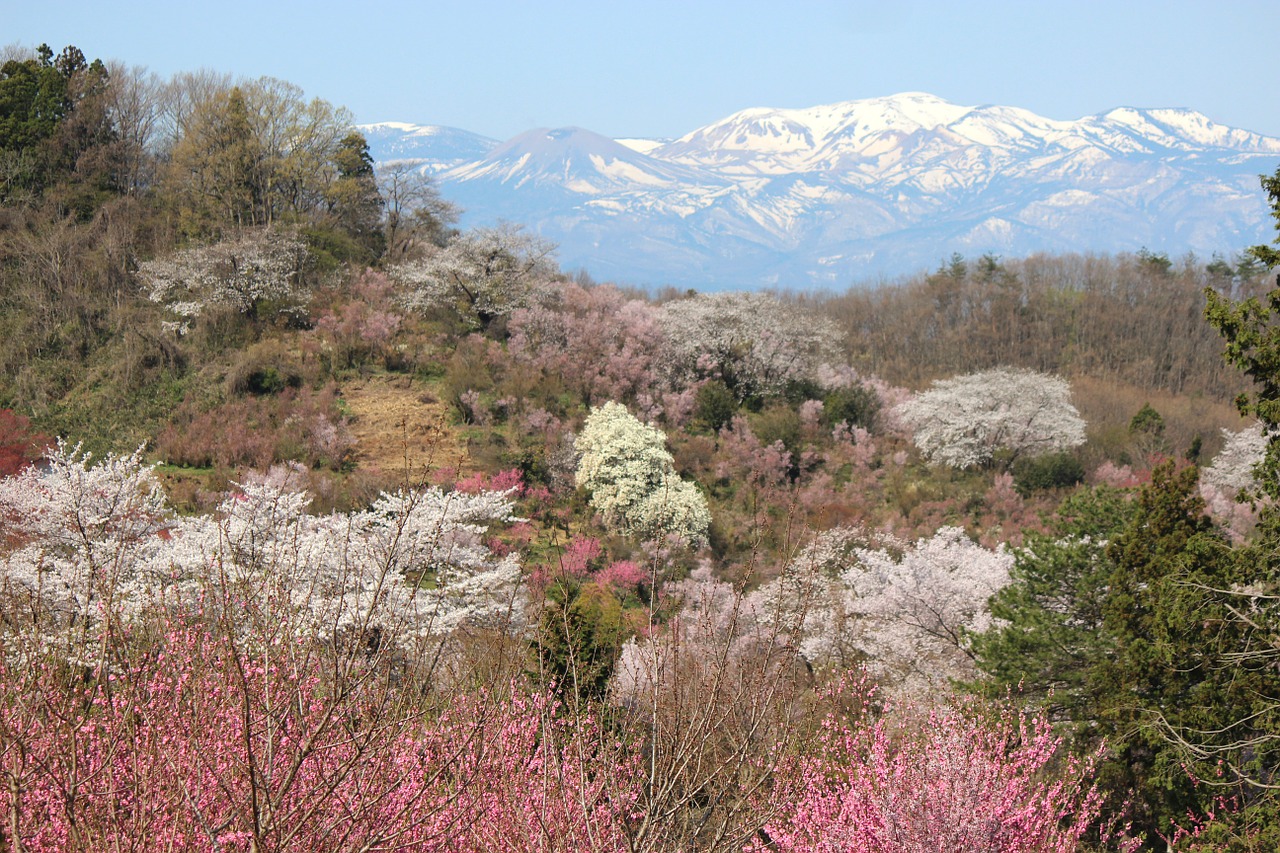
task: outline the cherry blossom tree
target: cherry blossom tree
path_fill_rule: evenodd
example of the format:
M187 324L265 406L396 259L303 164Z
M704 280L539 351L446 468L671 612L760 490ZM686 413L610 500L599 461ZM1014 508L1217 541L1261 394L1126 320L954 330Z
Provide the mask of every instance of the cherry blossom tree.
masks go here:
M835 528L821 533L792 560L780 577L760 588L758 610L782 626L796 646L812 661L847 666L860 657L866 660L869 671L912 692L943 687L952 679L974 675L968 635L986 630L991 619L987 604L990 597L1009 583L1014 556L1003 548L985 549L956 527L944 527L932 536L910 543L852 528Z
M411 651L464 625L504 625L520 615L518 595L521 573L517 555L495 556L485 543L490 523L514 521L511 491L446 492L437 487L382 494L369 510L318 517L307 513L310 497L281 481L246 481L220 505L217 516L172 517L150 467L141 463L141 451L122 457L111 455L96 463L77 448L60 443L43 466L0 481L0 514L19 537L20 545L0 560L0 582L52 641L68 644L67 657L93 657L95 650L84 647L99 621L133 623L159 608L186 607L224 608L225 624L244 635L365 642L374 638Z
M295 311L306 295L300 277L309 259L305 245L293 235L274 229L255 229L216 243L181 250L164 257L140 263L138 273L150 300L164 305L182 320L169 324L176 331L185 332L190 321L214 306L223 306L255 318L264 304L275 303L281 311Z
M483 332L496 320L529 303L534 291L556 272L552 245L515 227L502 226L472 230L456 236L442 249L425 259L394 266L389 272L392 278L407 289L403 299L408 307L420 310L443 308L453 310L466 321L476 323Z
M765 293L725 292L698 295L663 305L661 321L668 342L662 356L674 384L685 385L699 378L714 377L722 379L740 400L754 395L778 393L788 381L813 378L818 366L834 357L838 335L832 322Z
M1201 469L1199 490L1208 510L1235 542L1242 542L1257 523L1259 510L1270 501L1264 495L1256 475L1265 459L1269 440L1261 421L1251 426L1239 431L1223 430L1224 446L1209 466ZM1242 496L1252 499L1241 500Z
M591 410L576 441L576 447L580 457L576 473L577 484L591 492L591 503L607 524L618 526L624 533L651 540L672 536L694 546L704 542L710 522L710 513L705 499L694 484L683 480L674 470L672 457L665 447L665 436L658 428L642 424L622 404L610 402Z
M615 286L603 285L587 288L569 281L545 292L540 299L513 312L508 325L510 352L516 359L559 377L589 405L605 400L635 400L645 396L657 400L666 386L660 374L657 356L666 340L658 319L660 311L643 300L629 298Z
M1085 443L1085 424L1070 401L1070 385L1061 378L1022 369L1002 368L936 381L931 388L898 407L896 414L913 429L915 444L929 460L954 468L996 465L1008 468L1017 458L1070 449Z
M1256 486L1256 470L1265 457L1269 439L1263 425L1260 421L1242 430L1234 431L1223 429L1224 446L1209 465L1201 471L1201 482L1233 495Z

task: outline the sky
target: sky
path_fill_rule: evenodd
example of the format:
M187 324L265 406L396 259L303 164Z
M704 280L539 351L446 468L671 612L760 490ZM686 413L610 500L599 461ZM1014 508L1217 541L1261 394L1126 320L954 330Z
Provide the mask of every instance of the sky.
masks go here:
M502 140L535 127L580 126L611 137L676 137L748 107L798 108L920 90L962 105L997 104L1021 107L1050 118L1069 120L1119 107L1190 107L1223 124L1280 137L1280 98L1275 93L1274 35L1280 31L1278 0L1104 0L884 0L880 2L633 0L472 0L358 3L323 0L187 2L183 0L0 0L0 44L77 46L89 57L144 66L162 77L203 67L244 77L273 76L301 86L308 94L351 109L358 123L392 120L457 127Z

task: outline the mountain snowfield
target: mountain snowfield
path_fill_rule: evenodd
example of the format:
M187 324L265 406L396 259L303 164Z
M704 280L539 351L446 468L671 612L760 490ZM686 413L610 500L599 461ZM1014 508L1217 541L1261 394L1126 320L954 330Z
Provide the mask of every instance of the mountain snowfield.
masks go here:
M1013 106L959 106L927 93L908 93L801 109L750 108L672 140L610 139L581 128L535 129L501 143L464 130L391 122L361 126L377 162L409 161L434 175L443 196L463 207L465 226L517 221L557 243L563 269L585 268L596 278L649 286L668 284L699 289L834 288L936 266L957 251L971 258L989 252L1010 258L1040 252L1122 252L1145 248L1177 257L1190 250L1205 258L1273 239L1272 220L1257 175L1274 172L1280 157L1280 139L1223 126L1192 110L1119 108L1073 121L1053 120Z

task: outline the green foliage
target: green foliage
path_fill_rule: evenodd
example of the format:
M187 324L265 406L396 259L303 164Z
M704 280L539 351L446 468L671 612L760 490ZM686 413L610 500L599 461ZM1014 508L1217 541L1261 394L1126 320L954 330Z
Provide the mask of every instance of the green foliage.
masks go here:
M1075 455L1068 453L1055 453L1037 457L1019 459L1014 466L1013 473L1017 489L1024 497L1032 492L1058 488L1068 488L1082 483L1085 478L1084 466Z
M869 430L874 429L881 405L879 397L870 389L861 384L831 391L823 399L824 406L822 415L824 423L832 427L843 422Z
M794 408L782 402L768 407L751 418L751 428L761 444L767 446L779 441L795 458L801 448L802 436L802 425L799 415Z
M1280 324L1277 315L1280 310L1280 278L1276 286L1264 298L1252 297L1236 302L1209 287L1204 290L1207 302L1205 316L1226 342L1225 359L1256 383L1252 394L1241 393L1235 401L1242 415L1257 417L1273 434L1280 425ZM1280 497L1280 444L1271 441L1258 480L1263 491L1274 500ZM1271 200L1272 212L1280 229L1280 168L1273 177L1262 176L1261 181ZM1260 262L1272 267L1280 266L1280 250L1267 246L1254 246L1249 253Z
M573 579L559 579L548 587L534 645L539 674L545 683L554 683L561 693L575 695L580 700L599 700L604 698L608 683L626 635L621 604L611 591L593 582L583 583Z
M1103 603L1112 566L1106 554L1107 542L1127 526L1135 508L1125 493L1104 487L1070 495L1057 509L1050 532L1029 535L1023 548L1016 550L1011 584L998 592L989 605L993 616L1000 620L995 630L973 637L973 650L980 669L993 679L986 687L996 696L1010 688L1048 707L1055 719L1072 721L1084 729L1098 702L1087 677L1091 667L1107 655L1108 644L1103 628Z
M1276 438L1280 415L1280 277L1270 293L1236 302L1206 287L1206 319L1226 341L1225 359L1255 382L1254 392L1237 397L1240 413L1258 417L1268 437L1266 454L1256 473L1257 489L1270 500L1263 503L1256 538L1229 552L1224 572L1207 574L1208 559L1192 567L1178 600L1182 616L1176 626L1185 634L1192 666L1181 660L1176 674L1185 682L1187 672L1210 671L1181 714L1165 726L1187 752L1205 764L1213 763L1218 778L1232 785L1234 812L1205 835L1219 850L1275 849L1280 838L1280 804L1277 800L1276 769L1280 764L1280 570L1275 557L1280 548L1280 442ZM1280 230L1280 171L1260 178ZM1280 251L1271 246L1254 246L1248 253L1254 261L1273 269L1280 265ZM1167 635L1171 630L1157 623L1152 628Z
M333 154L333 160L338 176L324 192L329 211L329 216L338 230L348 236L351 241L362 250L362 256L349 255L347 259L363 263L372 263L382 255L386 241L382 228L382 216L383 204L374 173L373 160L364 137L356 131L352 131L342 138Z
M735 396L725 383L717 379L706 381L697 391L694 414L694 420L700 426L711 431L716 432L729 425L738 409L738 403Z
M1134 416L1130 421L1128 429L1131 434L1144 434L1158 437L1163 435L1165 429L1164 418L1147 402Z
M1153 253L1144 247L1137 252L1136 257L1142 270L1157 277L1167 277L1171 275L1172 263L1166 253Z
M1251 767L1275 766L1270 745L1251 736L1274 724L1275 710L1264 697L1279 695L1280 678L1263 666L1251 670L1232 657L1241 630L1222 595L1249 575L1205 514L1194 467L1178 470L1171 463L1159 467L1131 504L1111 489L1080 493L1064 502L1051 534L1031 537L1018 554L1013 583L992 599L992 615L1005 622L972 643L979 667L993 679L983 688L995 693L1016 689L1071 727L1078 748L1085 752L1105 738L1109 755L1099 767L1099 781L1115 812L1125 800L1137 828L1168 835L1185 816L1213 811L1219 790L1197 784L1187 773L1218 781L1243 804L1261 799L1243 780Z
M99 192L110 188L113 162L107 153L114 139L106 104L107 72L100 59L88 64L81 50L69 45L55 58L47 45L41 45L35 57L25 60L10 60L0 67L0 203L29 203L60 183L64 190L58 194L63 208L84 220L103 199Z

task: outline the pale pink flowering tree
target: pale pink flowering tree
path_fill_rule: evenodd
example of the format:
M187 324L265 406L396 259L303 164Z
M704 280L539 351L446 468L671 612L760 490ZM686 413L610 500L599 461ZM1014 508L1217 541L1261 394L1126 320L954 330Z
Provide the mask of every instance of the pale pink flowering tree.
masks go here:
M1209 512L1237 542L1244 539L1257 523L1259 502L1265 502L1256 476L1257 466L1263 461L1269 440L1261 422L1256 423L1240 431L1222 430L1225 445L1209 465L1201 470L1200 493ZM1250 499L1241 501L1242 496Z
M662 305L660 321L667 341L662 356L664 369L673 384L682 387L702 378L721 378L743 399L756 394L775 394L790 380L813 378L818 366L831 358L836 350L837 331L830 321L766 293L724 292L698 295Z
M258 627L273 637L318 637L331 642L376 635L408 650L442 637L464 624L498 624L520 617L520 569L517 555L495 556L484 542L491 523L518 521L512 511L512 491L447 492L436 487L382 494L368 511L320 516L307 513L310 498L284 478L248 479L220 505L217 516L173 517L141 451L95 463L90 456L61 442L43 466L0 481L0 511L22 541L0 561L0 581L9 601L51 643L63 644L67 658L95 657L89 641L107 636L92 629L98 622L132 624L161 607L226 607L230 621L251 636Z
M1257 422L1240 431L1222 430L1224 446L1210 464L1201 470L1201 483L1234 497L1240 492L1254 488L1257 483L1255 473L1258 465L1263 461L1268 443L1268 437L1261 422Z
M19 525L20 540L4 562L5 618L0 643L0 848L17 851L129 849L360 850L400 847L428 851L482 851L553 846L594 851L621 851L636 795L618 780L632 778L629 753L602 737L589 716L562 717L538 691L468 697L443 684L422 640L465 625L510 627L518 562L492 554L482 540L493 519L511 519L509 493L427 490L386 494L367 512L312 517L288 470L246 479L212 517L173 519L138 454L98 462L62 444L44 469L0 484L6 520ZM80 577L95 585L97 597L70 611L45 603ZM25 575L32 551L53 557Z
M664 340L658 320L658 311L643 300L629 298L615 287L603 285L587 288L567 281L545 291L537 302L513 312L509 324L510 338L509 349L516 359L560 378L589 405L605 400L638 400L643 394L656 401L667 387L658 374L655 356Z
M5 595L10 618L38 626L42 642L55 646L69 659L92 660L104 653L94 627L104 615L128 619L144 611L176 581L159 563L165 544L158 534L170 523L170 509L150 466L142 463L142 449L123 456L110 454L97 462L79 446L60 441L48 451L43 465L27 467L14 476L0 479L0 517L18 546L0 557L0 589Z
M931 537L908 543L854 528L835 528L821 533L790 562L779 578L762 587L758 594L773 605L762 612L774 613L793 641L813 662L847 666L861 656L875 675L912 693L946 687L950 679L974 676L967 635L984 630L991 623L987 600L1009 582L1014 557L1001 546L992 551L973 541L960 528L944 527Z
M545 286L556 271L551 244L512 225L472 230L459 235L427 258L394 266L389 271L390 278L402 287L404 305L413 310L442 309L454 311L464 320L476 322L483 332L495 321L530 303L536 291Z

